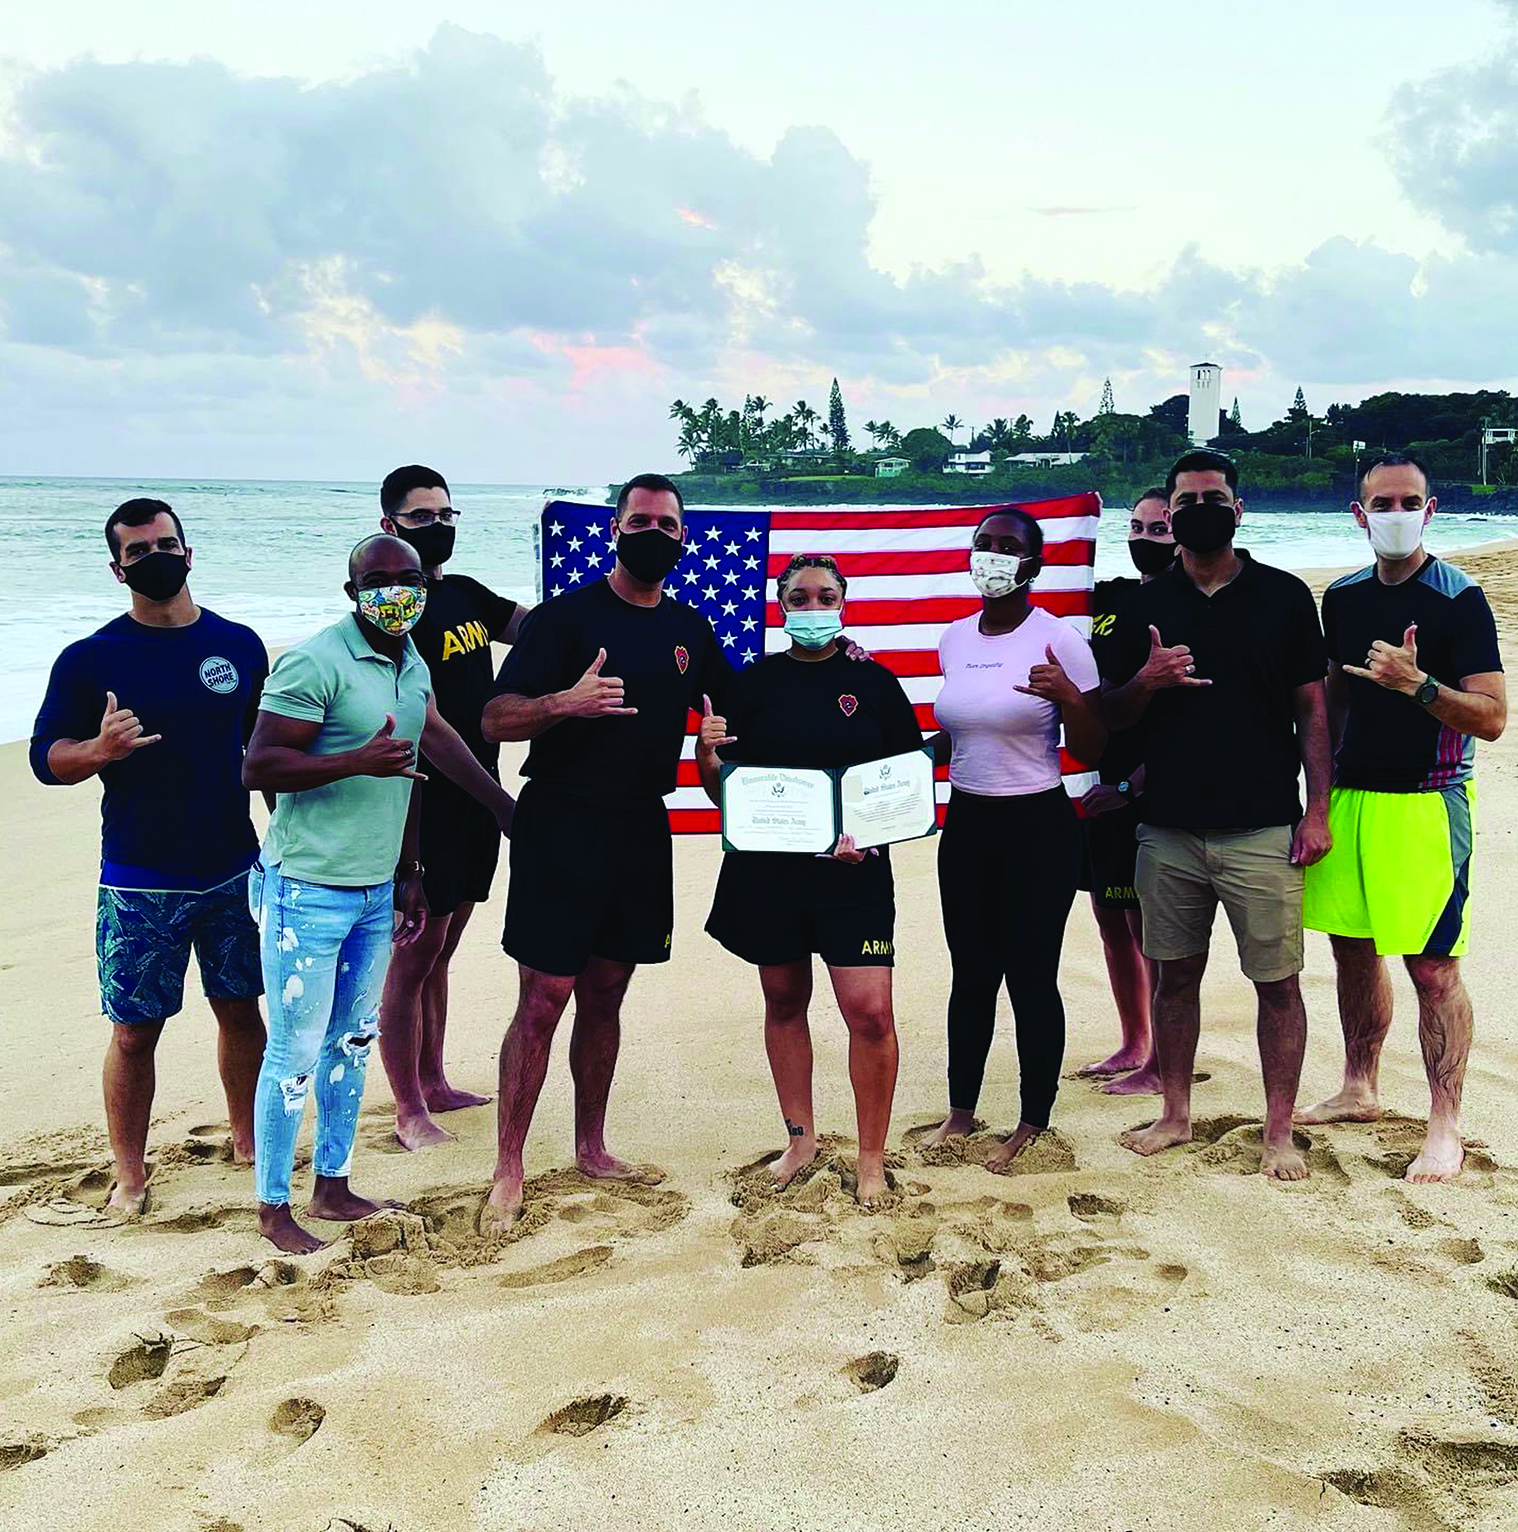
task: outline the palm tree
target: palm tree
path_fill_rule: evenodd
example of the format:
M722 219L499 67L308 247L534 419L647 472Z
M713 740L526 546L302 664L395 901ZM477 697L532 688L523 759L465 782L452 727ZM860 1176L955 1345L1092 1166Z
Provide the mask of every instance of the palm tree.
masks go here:
M956 432L964 427L964 423L957 415L950 413L941 424L943 429L953 443Z
M881 435L879 423L872 419L865 422L863 428L866 433L878 447Z
M883 420L878 423L880 439L888 448L895 449L899 448L901 444L901 434L889 420Z
M813 426L820 420L820 416L803 400L798 400L792 412L803 448L810 448L814 441Z

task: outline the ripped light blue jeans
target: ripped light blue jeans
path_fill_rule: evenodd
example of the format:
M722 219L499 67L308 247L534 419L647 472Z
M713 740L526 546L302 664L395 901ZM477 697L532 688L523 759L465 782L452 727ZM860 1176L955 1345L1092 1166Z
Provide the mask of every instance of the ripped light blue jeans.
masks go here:
M392 883L353 888L320 885L282 877L278 864L263 868L256 864L249 877L249 907L258 926L268 1014L268 1037L255 1095L255 1178L258 1201L271 1205L288 1204L296 1140L314 1079L316 1100L315 1175L323 1177L348 1176L369 1057L379 1030L379 1002L390 953L393 928Z

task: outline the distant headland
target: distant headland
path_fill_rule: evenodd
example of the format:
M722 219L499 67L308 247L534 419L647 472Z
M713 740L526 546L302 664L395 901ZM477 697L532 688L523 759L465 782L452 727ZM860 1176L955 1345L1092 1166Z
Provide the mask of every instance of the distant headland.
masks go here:
M869 447L856 444L836 378L825 416L801 400L782 412L763 395L746 395L741 410L711 398L698 407L677 398L668 413L678 425L677 448L689 467L674 476L688 502L707 505L854 503L967 504L1048 497L1095 488L1107 504L1127 504L1163 477L1170 463L1188 446L1204 439L1236 458L1246 499L1254 510L1339 511L1354 497L1359 466L1384 450L1410 451L1427 464L1444 508L1518 515L1518 400L1502 390L1460 394L1381 393L1355 405L1330 404L1322 416L1313 415L1299 387L1286 415L1258 432L1245 429L1236 398L1230 411L1218 409L1215 435L1197 427L1198 372L1215 393L1217 369L1208 363L1192 368L1192 393L1178 393L1138 414L1117 411L1109 379L1096 414L1084 421L1070 411L1056 413L1048 431L1039 435L1026 414L974 428L952 413L936 424L900 431L889 419L862 424Z

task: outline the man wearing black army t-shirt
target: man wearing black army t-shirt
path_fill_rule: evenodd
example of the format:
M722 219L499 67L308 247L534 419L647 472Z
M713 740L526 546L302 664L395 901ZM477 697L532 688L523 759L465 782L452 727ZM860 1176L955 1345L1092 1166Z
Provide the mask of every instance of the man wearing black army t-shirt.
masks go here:
M514 817L503 947L520 965L519 999L500 1056L499 1155L484 1217L491 1222L509 1223L521 1214L525 1138L547 1071L551 1040L572 993L577 1003L569 1058L575 1086L576 1159L582 1174L625 1179L641 1172L606 1151L603 1125L620 1042L620 1006L636 964L668 960L673 919L672 854L664 795L673 790L689 712L706 694L721 711L733 676L706 618L661 589L685 544L684 509L677 487L662 475L639 475L622 489L613 521L618 559L610 577L553 598L534 610L497 680L497 694L484 710L482 735L490 741L532 740L523 772L529 779Z
M414 787L420 800L419 857L429 918L421 938L394 951L382 998L380 1048L396 1107L396 1138L412 1151L451 1139L431 1114L488 1103L489 1097L457 1089L445 1078L443 1058L448 1000L448 967L476 904L488 898L498 858L501 834L509 829L513 801L503 790L494 814L422 758L418 766L427 778ZM467 576L441 572L453 553L459 516L444 477L431 468L414 464L395 469L381 485L382 529L415 547L428 580L425 611L410 636L429 669L438 710L491 775L498 777L498 746L481 735L481 713L494 688L491 642L514 643L528 609Z

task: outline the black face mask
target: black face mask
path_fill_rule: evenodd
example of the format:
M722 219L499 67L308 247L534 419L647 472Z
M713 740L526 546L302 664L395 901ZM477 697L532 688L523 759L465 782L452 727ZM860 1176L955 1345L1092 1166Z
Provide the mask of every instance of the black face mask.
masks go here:
M167 552L153 552L127 566L120 566L124 581L131 590L152 601L162 602L171 599L181 591L187 580L189 563L187 555Z
M1231 504L1204 503L1180 506L1172 511L1171 526L1177 543L1186 550L1203 555L1218 551L1231 541L1235 531L1235 506Z
M420 562L424 569L436 568L446 562L454 550L456 528L439 524L416 528L408 528L396 523L396 534L416 550Z
M652 528L644 531L619 533L616 545L617 558L634 578L642 583L651 585L662 581L672 570L684 551L683 544L659 530Z
M1128 547L1133 564L1141 575L1152 576L1162 572L1170 566L1177 554L1176 544L1160 542L1149 539L1129 539Z

